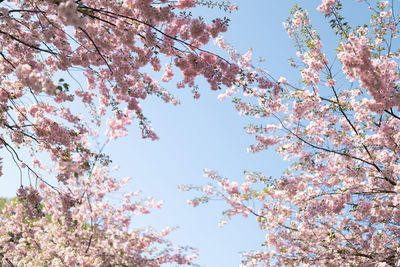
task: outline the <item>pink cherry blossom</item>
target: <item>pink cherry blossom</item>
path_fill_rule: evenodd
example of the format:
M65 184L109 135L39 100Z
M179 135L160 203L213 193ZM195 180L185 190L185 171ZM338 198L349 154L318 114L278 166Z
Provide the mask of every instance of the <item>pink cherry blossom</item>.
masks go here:
M397 29L391 25L396 21L387 1L376 1L370 20L354 30L343 27L341 8L338 1L323 1L317 9L333 20L330 25L339 36L335 56L340 60L338 64L330 64L324 52L323 40L313 27L307 11L296 5L285 24L289 37L295 41L302 80L301 84L282 78L276 78L256 66L249 58L245 66L253 72L253 81L247 83L247 90L234 100L235 106L240 115L251 116L255 123L246 127L246 132L255 137L255 143L249 147L248 152L255 153L273 147L284 160L290 160L291 165L281 176L273 177L263 173L247 172L243 181L234 181L222 176L211 170L205 170L205 176L213 181L199 191L207 194L195 198L203 203L218 198L225 201L227 208L224 212L224 224L235 215L254 217L265 235L264 247L257 251L243 253L245 266L397 266L400 261L400 249L397 237L400 231L399 188L400 167L398 142L400 141L399 84L398 68L399 60ZM241 55L221 39L217 43L231 54L231 58L243 66ZM229 98L226 92L218 98Z

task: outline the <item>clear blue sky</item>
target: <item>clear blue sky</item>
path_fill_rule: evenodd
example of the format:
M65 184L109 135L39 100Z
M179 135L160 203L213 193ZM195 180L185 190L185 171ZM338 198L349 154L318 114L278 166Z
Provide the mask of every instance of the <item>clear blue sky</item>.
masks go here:
M206 83L200 82L201 98L195 101L188 90L177 91L172 84L167 88L180 96L183 104L176 106L165 104L160 99L152 98L142 104L144 112L151 122L161 140L154 142L142 140L136 126L131 127L129 136L114 142L106 151L120 168L119 177L132 177L132 181L125 191L134 190L142 190L144 196L151 196L166 202L164 208L149 215L137 218L133 221L135 229L148 224L160 229L166 226L180 226L178 230L172 233L169 237L175 244L192 246L200 249L200 256L196 263L208 267L235 266L240 264L240 251L244 251L261 249L261 244L264 240L264 234L259 230L254 217L246 218L235 218L223 228L218 228L218 223L222 217L221 213L225 207L221 201L216 201L194 208L187 205L186 201L194 196L194 193L180 192L176 189L178 184L204 184L208 181L202 177L204 168L213 169L230 178L242 181L244 170L255 171L262 171L267 175L278 177L287 164L272 151L255 154L247 154L246 149L253 141L252 137L246 134L243 128L250 122L248 118L238 116L231 101L220 102L217 98L218 93L210 91ZM295 51L282 25L295 2L288 0L273 1L269 0L238 0L239 10L231 15L230 31L223 36L240 51L245 52L250 48L254 49L254 58L261 57L267 59L262 65L276 77L284 76L296 82L300 77L288 66L287 59L295 55ZM0 196L13 196L19 184L19 176L12 164L6 161L0 183ZM315 10L320 1L304 1L304 7L310 11L312 23L319 29L326 32L328 23L321 14ZM207 15L216 16L223 13L207 11ZM6 151L0 151L2 157L7 158Z

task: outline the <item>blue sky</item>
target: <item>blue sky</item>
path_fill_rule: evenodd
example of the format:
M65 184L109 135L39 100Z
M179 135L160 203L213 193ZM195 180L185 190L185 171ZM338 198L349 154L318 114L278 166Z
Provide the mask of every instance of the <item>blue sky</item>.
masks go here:
M239 181L243 181L243 171L261 171L277 178L287 165L277 156L273 150L255 154L247 154L246 149L253 141L252 136L247 135L243 129L249 122L249 118L239 116L229 99L222 102L217 99L218 92L211 91L205 82L199 81L201 96L199 100L195 100L187 89L177 91L172 84L165 87L177 94L183 102L180 106L165 105L161 99L149 98L142 106L146 116L150 119L160 139L154 142L146 140L142 140L137 126L132 125L129 136L112 143L105 151L121 169L115 174L120 177L132 176L132 181L124 191L141 190L144 196L149 196L165 201L164 208L149 215L135 218L133 222L135 228L150 225L160 229L166 226L179 226L179 229L171 234L169 239L178 245L188 245L200 249L200 258L195 262L206 267L235 266L240 265L240 251L244 251L262 249L261 244L264 240L264 234L259 230L254 217L245 218L235 217L223 229L217 226L222 217L221 213L225 207L222 201L214 201L196 208L188 206L186 202L197 194L189 192L178 192L177 184L204 184L208 181L202 176L204 168L216 170L219 174ZM293 81L299 80L300 75L288 66L287 59L295 56L295 50L282 25L295 2L288 0L273 1L269 0L238 0L239 10L229 15L231 19L229 32L223 35L240 52L246 52L249 48L253 48L254 58L262 57L266 59L262 66L276 77L284 76ZM0 180L0 195L9 197L15 195L15 189L19 184L19 177L10 161L5 161L4 174ZM303 1L305 9L309 9L312 23L323 32L327 32L328 24L323 15L315 10L320 1ZM206 17L210 16L227 15L216 11L202 10L198 10L199 14ZM1 151L0 155L7 159L5 152ZM328 40L335 41L333 36L328 36ZM117 200L121 198L117 195L112 195ZM327 45L328 50L335 47ZM201 14L206 11L207 16Z

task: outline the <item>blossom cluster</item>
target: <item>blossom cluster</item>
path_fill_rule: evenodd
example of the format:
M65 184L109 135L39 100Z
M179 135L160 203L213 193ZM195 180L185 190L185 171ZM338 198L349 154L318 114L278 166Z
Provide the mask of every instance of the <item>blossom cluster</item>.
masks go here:
M57 86L50 78L46 76L42 76L40 72L36 70L32 70L31 66L30 66L26 64L22 64L17 66L16 70L16 74L18 78L24 85L28 85L35 93L39 93L43 91L50 95L54 95L56 90Z
M75 2L72 0L68 0L60 3L57 10L59 15L60 20L66 25L71 25L75 27L79 27L83 25L84 24L83 19L82 19L77 11L77 7Z

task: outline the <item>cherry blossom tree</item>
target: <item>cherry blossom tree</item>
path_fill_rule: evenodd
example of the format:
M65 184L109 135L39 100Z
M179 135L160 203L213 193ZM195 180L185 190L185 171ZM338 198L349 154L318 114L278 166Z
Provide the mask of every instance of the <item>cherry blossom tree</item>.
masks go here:
M262 121L260 125L248 125L247 133L255 136L256 143L248 149L251 154L273 147L286 160L290 160L291 166L279 177L270 177L267 173L247 172L243 183L232 181L211 170L205 170L205 176L212 180L209 184L201 187L183 186L183 190L194 189L202 191L203 195L189 202L194 206L218 197L223 198L229 207L224 213L226 217L222 224L235 215L252 216L256 218L260 227L265 233L265 249L246 253L243 265L248 266L350 266L400 266L400 170L399 57L399 18L397 1L358 1L361 12L369 12L370 20L359 26L351 26L351 17L348 22L342 14L342 4L337 0L323 0L317 9L324 14L338 41L334 56L324 54L323 41L319 33L313 28L307 11L296 5L284 25L297 50L298 59L291 62L292 66L301 73L301 81L297 83L284 78L275 79L266 72L254 67L249 53L240 56L233 48L225 47L236 61L253 75L253 81L249 78L241 96L233 99L239 114L255 117ZM240 90L233 87L219 97L223 99L231 96Z
M160 208L163 203L150 198L139 200L137 191L125 194L121 205L109 204L107 194L118 191L128 180L120 181L110 175L110 159L102 152L102 144L127 134L127 126L135 119L142 132L142 137L154 140L158 138L141 109L140 102L153 95L173 104L179 103L161 84L172 80L175 71L182 74L176 76L178 88L190 87L195 98L200 96L194 80L201 75L214 91L223 86L232 86L240 74L240 67L207 50L205 46L227 29L229 19L218 18L208 22L191 14L190 9L200 6L219 8L229 12L237 8L228 2L187 0L170 1L162 0L95 1L87 0L11 1L0 1L0 74L0 149L13 160L20 173L21 185L16 197L0 210L0 266L158 266L164 263L189 264L196 255L195 250L172 246L164 237L173 229L167 228L160 232L150 229L133 229L131 222L133 216L149 213L151 208ZM106 128L107 141L97 133ZM0 157L0 177L2 174L2 162Z
M339 41L335 56L339 62L329 61L324 52L320 35L311 25L307 12L296 5L284 26L297 47L298 60L291 63L301 74L301 85L282 78L277 79L252 64L250 52L241 55L226 44L219 34L227 30L228 20L224 18L208 22L192 15L190 9L199 6L218 7L230 12L236 8L229 3L196 0L60 1L0 1L0 39L2 46L0 53L0 148L12 158L20 172L21 185L16 198L0 210L0 259L3 266L116 266L158 266L164 263L189 264L195 256L195 251L173 246L164 238L172 229L157 232L151 229L132 229L131 216L149 213L151 208L159 208L163 203L150 198L140 201L137 192L127 193L119 206L108 203L106 195L117 191L127 183L126 179L120 181L110 175L110 160L95 143L102 141L97 131L106 128L107 141L127 135L127 126L136 120L144 138L158 139L139 104L148 97L153 95L173 104L179 103L172 94L163 88L161 83L179 80L175 87L189 87L196 99L200 96L195 81L197 77L203 77L213 90L229 87L219 98L224 99L242 91L244 96L233 99L240 114L263 119L263 125L249 125L247 132L255 136L256 143L248 149L252 154L274 146L282 157L294 163L279 179L259 173L248 172L242 185L208 170L205 175L215 182L200 188L205 195L191 201L194 206L215 196L225 199L230 208L224 212L228 219L234 215L255 216L266 235L265 250L245 253L245 265L295 265L397 266L400 260L399 243L400 204L398 145L400 122L398 88L398 17L394 3L361 1L360 7L371 13L371 19L364 25L353 27L342 17L341 4L338 0L323 0L318 10L324 13ZM212 39L223 49L229 52L231 58L225 59L205 48ZM22 182L24 176L29 177L29 183ZM86 79L86 85L79 76L78 72Z

